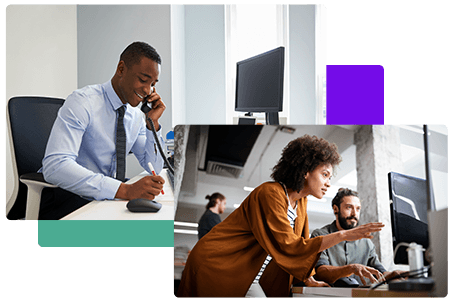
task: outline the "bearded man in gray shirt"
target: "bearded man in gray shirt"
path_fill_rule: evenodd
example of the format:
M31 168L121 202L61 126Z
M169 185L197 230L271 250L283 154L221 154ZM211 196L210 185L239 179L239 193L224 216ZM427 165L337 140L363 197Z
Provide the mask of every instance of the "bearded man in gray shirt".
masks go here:
M373 242L369 239L362 239L355 241L345 241L323 251L316 265L316 279L332 284L337 280L344 277L351 277L357 280L361 286L376 282L376 279L381 279L383 275L387 279L398 275L402 272L396 271L388 272L379 261ZM332 205L336 220L332 223L312 232L311 238L316 236L325 235L342 230L347 230L358 226L361 206L357 192L349 189L341 188L332 201Z

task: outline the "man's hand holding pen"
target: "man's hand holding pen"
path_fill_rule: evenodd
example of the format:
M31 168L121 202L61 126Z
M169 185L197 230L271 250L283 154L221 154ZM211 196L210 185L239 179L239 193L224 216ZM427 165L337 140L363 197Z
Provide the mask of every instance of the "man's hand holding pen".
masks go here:
M128 200L136 199L141 198L152 200L158 195L160 194L163 188L165 181L163 177L157 175L155 176L146 176L141 179L135 183L131 184L122 183L116 195L116 198Z

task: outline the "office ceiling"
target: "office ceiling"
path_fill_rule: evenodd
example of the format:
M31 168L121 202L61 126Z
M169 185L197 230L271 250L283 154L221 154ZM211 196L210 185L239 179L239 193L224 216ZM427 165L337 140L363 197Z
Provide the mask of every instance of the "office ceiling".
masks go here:
M195 164L189 163L190 167L186 170L184 177L190 179L192 184L180 194L175 220L175 231L183 230L184 234L178 234L177 239L182 237L187 244L191 237L196 241L196 230L177 223L181 221L195 226L204 211L206 203L205 195L219 191L227 197L227 208L221 216L222 220L235 210L250 192L243 187L255 187L264 182L270 180L271 169L277 162L284 147L292 140L305 134L316 135L336 144L343 159L342 163L337 167L328 192L322 199L317 199L309 195L308 210L310 228L319 228L334 219L331 203L332 198L340 187L344 186L353 189L357 189L356 154L356 147L353 143L353 136L360 126L290 126L286 128L279 126L261 126L261 130L257 137L254 141L243 140L247 148L251 144L251 149L243 169L238 178L227 177L209 174L198 166L205 163L205 154L208 143L207 138L209 126L201 125L200 138L196 139L196 150L191 150L190 159L198 160ZM430 134L430 161L434 172L433 183L440 188L435 189L436 207L440 209L447 207L448 149L447 128L443 126L429 126ZM423 134L421 124L411 126L400 126L400 140L404 174L425 178L424 169ZM228 148L225 134L218 134L221 147Z
M292 140L305 134L316 135L336 144L343 159L342 163L335 169L335 174L331 182L332 186L323 200L311 199L307 209L315 212L329 214L331 210L331 199L339 187L344 186L356 189L356 174L355 147L353 143L353 135L359 126L336 126L314 125L279 126L258 126L258 133L241 130L246 134L239 135L235 130L241 126L221 126L232 128L238 142L231 142L233 135L229 135L213 129L215 137L212 141L218 145L214 155L225 155L227 151L240 152L240 143L245 150L246 161L238 178L207 174L205 165L206 149L211 141L207 138L210 126L204 125L200 135L204 138L199 138L197 147L198 157L197 167L185 171L185 177L195 182L199 190L192 189L181 192L179 206L197 209L202 212L206 203L204 196L215 191L207 191L206 187L212 186L214 190L223 190L225 195L237 195L233 197L227 197L227 213L231 212L247 195L249 191L244 191L244 187L255 187L266 181L270 181L271 170L278 160L284 147ZM423 160L423 139L421 139L421 126L400 126L401 132L402 153L405 169L422 168ZM445 142L432 142L440 147L432 148L435 157L447 156L446 128L432 128L434 137ZM435 168L447 173L447 164L434 163ZM254 136L245 140L245 135ZM232 157L240 157L233 154Z
M198 145L197 150L199 156L196 170L185 170L185 175L190 174L185 180L197 181L199 185L208 185L216 187L222 186L224 190L232 188L236 191L240 190L244 197L227 197L227 206L230 211L243 200L248 192L244 191L244 187L255 187L265 181L270 181L271 170L280 158L283 148L292 140L305 134L314 135L324 138L331 142L336 143L344 161L337 169L332 183L337 182L355 169L353 138L355 126L346 127L318 125L308 126L249 126L253 128L259 128L254 132L243 129L244 135L237 134L236 141L230 142L233 136L221 133L216 126L211 126L214 133L214 139L209 140L203 136L208 136L208 131L203 130L200 134L204 138L198 138ZM206 165L210 156L200 154L208 152L203 149L210 148L209 143L215 143L214 152L216 159L221 160L219 156L224 156L223 160L231 161L230 157L234 157L238 160L243 160L238 155L226 153L230 151L248 153L243 169L238 178L207 174ZM181 194L179 205L193 208L197 206L204 211L205 200L201 191L197 197L194 192L190 189ZM228 127L233 131L241 126L221 126ZM229 192L229 194L239 194L239 192ZM250 137L247 139L241 137L246 135ZM192 175L196 173L197 177ZM248 154L249 147L251 150Z

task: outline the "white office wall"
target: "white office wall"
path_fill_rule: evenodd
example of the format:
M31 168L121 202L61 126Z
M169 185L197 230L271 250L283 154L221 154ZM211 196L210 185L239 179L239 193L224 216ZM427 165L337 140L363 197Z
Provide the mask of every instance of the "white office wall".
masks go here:
M186 124L186 99L185 95L186 91L186 81L185 76L186 72L185 63L185 12L184 5L171 5L171 29L172 43L171 47L172 63L172 128L179 124Z
M224 5L185 5L185 38L186 98L186 115L185 120L187 124L226 124L225 103L225 36Z
M289 76L290 84L290 110L289 112L290 124L317 124L316 97L316 36L315 5L289 5L289 52L290 72Z
M114 74L122 51L130 44L135 41L142 41L146 42L155 48L162 58L160 78L156 88L167 108L160 120L164 134L172 129L172 117L171 113L172 108L171 67L171 41L170 18L170 5L79 5L77 9L78 23L78 88L91 84L99 84L110 80Z
M77 49L76 20L76 6L72 5L11 5L6 8L6 102L12 97L22 95L47 96L65 98L77 87ZM11 141L8 135L6 141L6 199L9 200L17 188L16 183L18 179L14 177L11 156Z
M109 81L113 76L116 70L120 55L127 46L136 40L146 42L155 48L162 58L160 78L156 88L166 106L166 110L160 120L163 137L172 129L172 76L171 35L171 20L170 5L78 5L77 10L78 56L78 88L93 84L99 84ZM134 156L130 154L127 158L127 165L126 176L130 178L138 174L143 170Z

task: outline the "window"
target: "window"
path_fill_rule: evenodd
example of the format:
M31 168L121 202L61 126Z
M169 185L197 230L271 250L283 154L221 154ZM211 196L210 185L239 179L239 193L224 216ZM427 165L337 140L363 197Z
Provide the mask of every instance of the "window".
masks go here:
M235 100L236 66L237 62L281 46L285 46L285 74L288 74L288 68L287 25L287 6L283 5L253 5L237 4L237 5L226 5L226 42L227 52L226 65L227 79L226 88L227 92L226 119L228 124L237 123L237 118L245 113L234 111ZM283 107L283 112L280 113L280 118L288 118L288 83L287 76L285 76ZM264 113L258 113L253 115L262 121L265 117Z
M437 211L448 207L448 134L448 130L445 125L428 125L429 157L431 176L431 181L433 185L433 191ZM423 125L400 125L401 157L403 170L400 173L424 179L426 178L425 170L424 133Z

